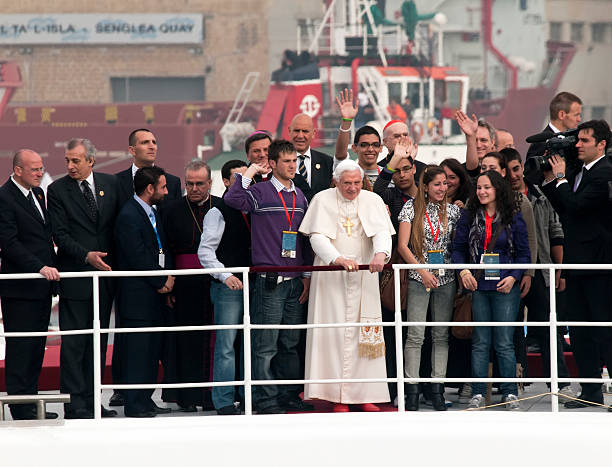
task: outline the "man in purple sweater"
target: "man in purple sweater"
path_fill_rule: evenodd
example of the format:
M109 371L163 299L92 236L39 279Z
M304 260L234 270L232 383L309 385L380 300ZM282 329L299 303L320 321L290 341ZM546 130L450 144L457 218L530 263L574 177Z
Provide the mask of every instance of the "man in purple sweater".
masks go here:
M296 170L297 155L294 146L286 140L277 140L270 145L268 155L272 176L270 180L251 185L254 175L265 173L267 169L257 164L251 164L243 176L236 174L238 178L225 195L224 200L228 207L251 213L252 262L254 266L299 266L312 263L312 256L307 240L297 231L307 209L307 201L304 195L293 183ZM304 304L309 297L310 273L287 272L275 273L257 274L255 282L254 302L251 315L253 324L303 324L305 319ZM288 379L299 379L301 367L297 350L301 330L293 329L260 329L253 331L253 377L257 380ZM253 400L257 412L267 414L312 410L312 406L303 402L299 397L300 386L265 385L256 387Z

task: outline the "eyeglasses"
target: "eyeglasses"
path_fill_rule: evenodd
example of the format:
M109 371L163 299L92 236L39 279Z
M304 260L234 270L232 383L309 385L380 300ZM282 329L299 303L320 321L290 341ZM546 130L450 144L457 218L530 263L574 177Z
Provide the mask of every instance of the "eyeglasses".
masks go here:
M406 174L411 172L413 167L411 166L407 166L400 168L396 169L396 172L398 172L402 174Z
M37 168L31 168L27 169L31 174L32 173L39 173L43 174L45 173L45 169L44 167L41 167ZM26 169L25 167L21 166L17 166L24 170L26 170Z
M361 142L357 145L361 148L364 149L368 149L370 146L374 148L375 149L377 149L381 147L381 143L379 142L368 143L366 142Z

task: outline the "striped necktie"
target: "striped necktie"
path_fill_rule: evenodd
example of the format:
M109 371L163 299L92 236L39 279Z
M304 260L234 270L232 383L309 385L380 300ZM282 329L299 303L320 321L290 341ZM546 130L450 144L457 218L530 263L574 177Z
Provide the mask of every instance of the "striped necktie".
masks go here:
M298 172L303 176L306 181L308 176L307 170L305 164L305 160L306 156L304 155L299 155L299 160L300 160L298 168Z

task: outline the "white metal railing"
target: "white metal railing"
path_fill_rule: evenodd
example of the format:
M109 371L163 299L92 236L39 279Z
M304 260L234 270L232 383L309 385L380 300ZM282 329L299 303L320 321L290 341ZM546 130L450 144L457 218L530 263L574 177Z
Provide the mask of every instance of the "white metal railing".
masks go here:
M93 328L80 330L37 332L0 332L1 337L21 337L93 334L94 418L101 419L101 390L106 389L142 389L232 386L244 386L245 414L252 415L251 386L275 384L301 384L307 383L327 384L350 383L387 382L397 383L398 403L398 412L405 412L404 383L425 382L543 382L551 384L551 412L558 412L558 382L611 383L612 378L562 378L558 377L556 335L558 326L612 326L612 322L558 321L556 315L556 298L553 280L549 288L550 304L549 321L528 322L527 326L540 327L548 326L550 330L550 377L542 378L408 378L404 376L402 328L410 326L519 326L524 327L526 322L432 322L402 321L400 295L395 293L395 322L368 323L367 326L391 326L395 327L397 378L346 379L253 380L251 376L251 341L250 330L255 329L302 329L344 327L360 327L366 325L361 323L331 323L288 325L258 325L250 323L249 293L243 293L243 323L234 325L176 326L137 328L100 328L99 309L99 277L144 277L168 275L199 275L226 272L242 275L243 291L249 291L249 268L245 267L228 268L146 271L120 271L60 272L60 278L78 278L91 277L93 282ZM243 329L244 381L182 383L120 384L103 385L101 381L100 352L100 335L104 333L172 332L183 331L209 331L224 329ZM591 265L585 264L496 264L495 269L531 269L548 270L552 279L556 270L612 270L612 265L600 264ZM483 264L436 264L435 269L491 269L491 265ZM393 264L395 291L400 287L399 275L394 272L404 269L430 269L432 265ZM39 279L43 276L36 273L0 274L0 280L17 279Z

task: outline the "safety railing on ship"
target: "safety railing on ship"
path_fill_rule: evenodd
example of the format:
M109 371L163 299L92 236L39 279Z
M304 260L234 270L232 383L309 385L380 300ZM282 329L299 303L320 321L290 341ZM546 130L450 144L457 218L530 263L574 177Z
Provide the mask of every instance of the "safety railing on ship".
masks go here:
M252 324L250 320L249 272L269 270L281 271L325 271L342 270L337 266L304 266L295 268L251 268L247 267L150 271L122 271L62 272L59 277L66 279L90 277L93 282L93 327L89 329L62 331L32 332L2 332L0 336L13 337L56 336L82 334L93 334L93 350L94 418L101 419L101 395L103 389L144 389L185 388L225 386L244 386L244 407L246 415L252 415L252 387L258 385L283 384L324 384L390 382L397 384L398 412L405 412L404 383L426 382L493 383L505 382L528 383L540 382L550 383L551 411L558 412L558 383L612 383L612 378L562 378L558 377L556 335L558 326L595 327L612 326L612 322L570 321L558 321L556 313L556 297L554 281L550 281L549 292L550 305L549 321L526 322L457 322L402 321L401 312L400 294L395 293L395 321L368 322L366 326L393 326L395 330L395 345L397 378L347 379L253 380L251 360L251 330L264 329L295 329L363 327L364 323L322 323L291 325L275 325ZM408 378L404 376L402 328L410 326L483 326L488 327L503 326L522 327L526 325L533 327L549 327L550 355L550 377L540 378L475 378L471 377L451 378ZM211 331L225 329L243 329L244 380L190 383L110 384L101 384L100 337L103 333L173 332L182 331ZM174 326L131 328L101 328L99 316L99 278L104 277L144 277L168 275L200 275L225 272L242 275L244 312L242 324L229 325ZM600 264L498 264L495 269L531 269L548 270L551 278L555 277L556 270L612 270L612 265ZM394 269L394 286L396 293L400 286L399 269L430 269L432 265L392 264L384 267ZM491 269L491 264L435 264L436 269L460 270L465 269ZM38 273L0 275L0 280L15 279L41 279ZM359 269L367 269L369 265L361 265Z

